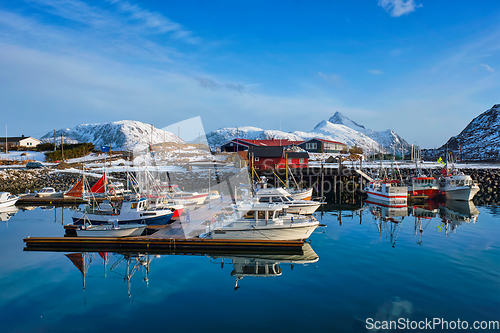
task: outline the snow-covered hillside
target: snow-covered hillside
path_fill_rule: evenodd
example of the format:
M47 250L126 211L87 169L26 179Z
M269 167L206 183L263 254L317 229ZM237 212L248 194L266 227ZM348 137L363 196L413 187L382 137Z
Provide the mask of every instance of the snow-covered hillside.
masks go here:
M283 132L278 130L264 130L260 128L255 127L245 126L246 127L230 128L222 128L212 132L208 133L206 137L210 147L214 148L223 144L226 142L238 137L242 139L260 140L273 139L288 139L294 141L300 141L303 139L295 134Z
M315 138L314 137L328 140L341 142L346 144L349 146L356 146L362 148L365 152L372 151L379 151L381 148L379 144L372 139L357 131L344 125L334 124L329 121L323 120L310 132L304 132L296 131L295 134L305 139Z
M375 141L385 149L389 152L392 152L395 148L396 152L401 152L402 147L407 152L411 150L411 145L407 142L400 136L392 130L390 129L383 131L376 131L369 129L365 128L365 126L359 124L350 119L339 112L336 112L328 121L333 124L337 124L346 126L367 136Z
M165 142L185 143L182 139L170 132L163 131L152 126L138 121L125 120L110 123L96 124L82 124L72 128L62 129L56 131L56 141L63 135L65 143L87 142L91 142L97 147L104 145L109 145L114 150L131 150L144 149L150 144L155 144ZM54 138L54 133L50 132L40 138L44 142L53 142Z
M437 149L428 149L423 151L423 157L428 160L434 160L440 156L444 158L447 150L454 153L457 160L463 159L470 161L491 161L500 162L500 104L496 104L491 108L473 119L461 133L456 136L452 137L441 147Z

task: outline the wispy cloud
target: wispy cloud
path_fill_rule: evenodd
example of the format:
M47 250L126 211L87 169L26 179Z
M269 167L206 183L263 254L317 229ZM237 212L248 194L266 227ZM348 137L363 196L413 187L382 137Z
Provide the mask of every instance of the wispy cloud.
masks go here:
M369 73L377 75L382 74L383 74L383 72L379 70L368 70Z
M343 80L340 75L334 74L325 74L321 72L318 72L318 75L323 79L330 84L337 86L341 86L342 84Z
M488 65L486 64L479 64L486 69L488 71L493 73L495 70Z
M393 17L399 17L410 13L414 11L418 7L422 7L422 3L417 5L413 0L379 0L378 5L380 6Z
M215 90L223 88L236 91L240 93L242 93L245 89L244 85L240 84L230 83L219 83L211 79L203 77L197 77L196 79L201 86L208 89Z

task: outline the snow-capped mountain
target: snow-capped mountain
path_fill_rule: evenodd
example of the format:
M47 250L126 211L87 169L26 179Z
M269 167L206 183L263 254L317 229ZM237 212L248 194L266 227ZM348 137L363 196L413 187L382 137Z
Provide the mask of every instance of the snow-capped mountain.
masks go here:
M495 104L493 107L478 116L471 121L460 134L449 139L442 147L435 149L427 149L422 152L424 159L430 160L434 160L440 156L445 158L446 151L453 152L457 160L461 159L471 161L500 161L500 104Z
M299 141L303 140L301 137L291 133L284 132L277 130L264 130L260 128L248 126L243 127L233 128L222 128L211 132L206 135L207 140L209 144L212 148L222 145L226 142L236 138L256 140L277 139L286 139L294 141Z
M396 152L401 152L402 146L405 151L410 151L411 145L407 142L400 136L392 130L390 129L383 131L376 131L369 129L365 128L365 126L359 124L353 121L339 112L336 112L328 121L333 124L337 124L346 126L367 136L375 141L383 147L387 152L392 152L395 148Z
M56 131L56 140L59 140L62 134L66 143L91 142L97 147L104 145L108 145L114 150L131 150L142 149L151 144L166 142L185 143L182 139L172 133L158 129L150 125L137 121L124 120L115 122L98 124L82 124L72 128L61 129ZM54 136L54 132L50 132L40 138L41 142L53 142Z
M341 142L346 144L349 146L356 146L362 148L365 152L372 151L379 151L381 148L379 144L372 139L361 133L351 128L344 125L331 123L330 121L323 120L310 132L296 131L293 133L305 139L315 138L314 137L328 140Z

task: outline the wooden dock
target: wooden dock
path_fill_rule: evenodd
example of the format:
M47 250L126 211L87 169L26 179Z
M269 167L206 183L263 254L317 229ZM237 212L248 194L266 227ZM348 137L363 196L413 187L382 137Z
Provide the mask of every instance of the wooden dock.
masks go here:
M140 236L138 237L114 238L72 237L30 237L23 239L26 244L25 251L51 251L72 252L76 251L103 252L145 251L151 253L197 253L201 252L206 254L219 253L283 253L290 254L302 252L303 241L235 240L217 240L194 238L153 238L149 236Z

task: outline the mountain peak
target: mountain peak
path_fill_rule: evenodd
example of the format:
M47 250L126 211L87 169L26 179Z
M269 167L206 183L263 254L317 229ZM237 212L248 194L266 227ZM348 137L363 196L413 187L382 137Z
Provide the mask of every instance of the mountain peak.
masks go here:
M358 130L367 130L364 126L357 123L347 117L341 113L337 111L329 120L330 123L344 125L353 129Z

